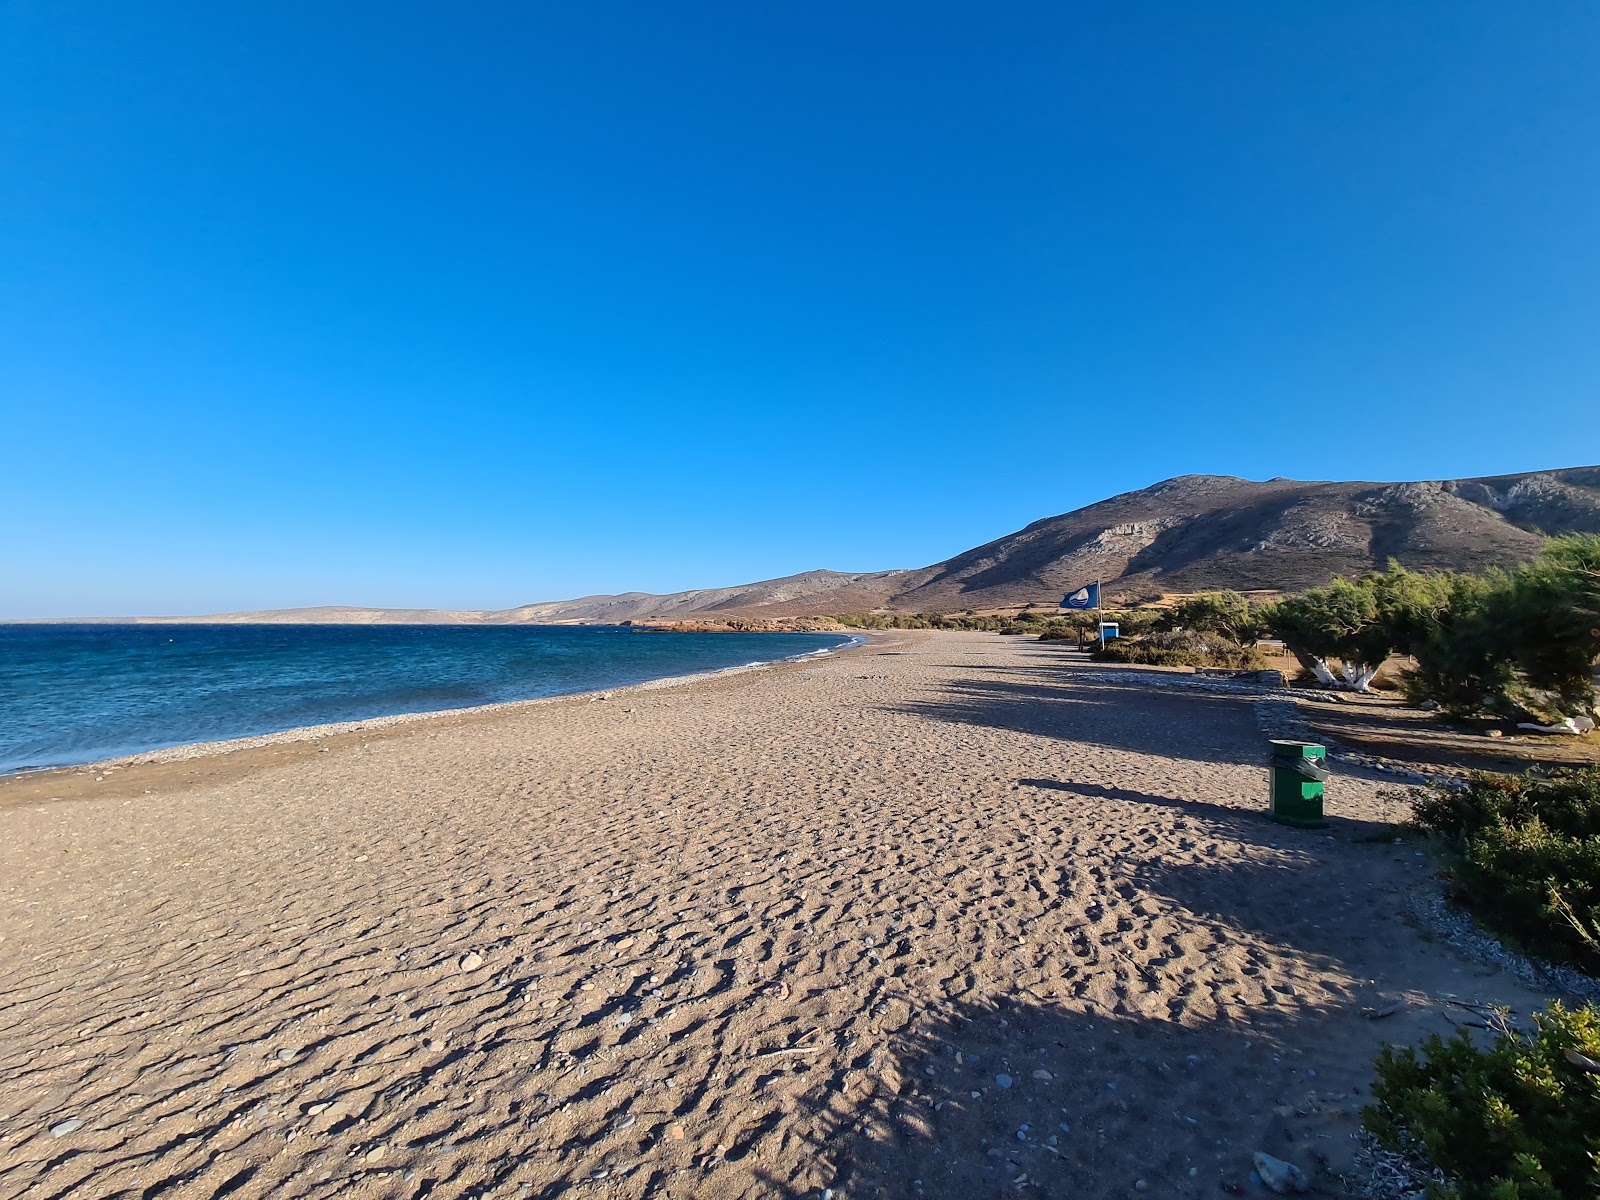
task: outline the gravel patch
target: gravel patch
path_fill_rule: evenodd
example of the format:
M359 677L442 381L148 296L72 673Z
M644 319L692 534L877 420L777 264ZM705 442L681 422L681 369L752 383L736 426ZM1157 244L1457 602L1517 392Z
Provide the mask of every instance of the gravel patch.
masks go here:
M1547 962L1520 954L1483 929L1470 914L1437 890L1414 897L1411 907L1412 915L1425 930L1444 941L1469 960L1508 971L1527 986L1561 993L1569 997L1587 1002L1600 1002L1600 981L1571 967Z

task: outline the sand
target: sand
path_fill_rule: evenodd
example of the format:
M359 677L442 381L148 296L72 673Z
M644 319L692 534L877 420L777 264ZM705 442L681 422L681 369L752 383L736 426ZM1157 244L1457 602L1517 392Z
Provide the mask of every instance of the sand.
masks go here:
M1404 810L1379 781L1342 775L1330 784L1330 830L1295 831L1264 820L1263 744L1247 699L1170 694L1087 679L1067 648L984 634L897 634L830 658L677 686L431 719L177 762L36 776L0 787L0 1197L429 1196L762 1197L1209 1196L1244 1183L1261 1148L1314 1170L1347 1166L1377 1044L1449 1027L1446 994L1529 1009L1540 997L1424 938L1402 915L1432 867L1382 826ZM1381 1021L1360 1012L1408 994L1419 1004Z

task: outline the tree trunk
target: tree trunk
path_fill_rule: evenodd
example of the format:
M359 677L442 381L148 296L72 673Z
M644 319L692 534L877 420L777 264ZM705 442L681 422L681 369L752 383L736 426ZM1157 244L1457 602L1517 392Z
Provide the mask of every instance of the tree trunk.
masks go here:
M1324 659L1296 652L1296 656L1306 668L1310 670L1319 682L1329 688L1346 688L1359 692L1371 692L1370 683L1377 673L1379 667L1358 663L1344 662L1341 667L1342 679L1337 676Z
M1345 677L1345 681L1352 690L1365 693L1371 691L1370 682L1377 674L1379 667L1358 663L1348 663L1343 663L1343 673Z

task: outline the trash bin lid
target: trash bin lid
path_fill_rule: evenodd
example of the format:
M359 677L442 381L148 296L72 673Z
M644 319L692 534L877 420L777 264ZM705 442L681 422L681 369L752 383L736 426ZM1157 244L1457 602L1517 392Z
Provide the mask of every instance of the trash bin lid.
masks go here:
M1301 741L1272 739L1269 743L1273 757L1299 759L1322 758L1326 756L1326 748L1319 744Z

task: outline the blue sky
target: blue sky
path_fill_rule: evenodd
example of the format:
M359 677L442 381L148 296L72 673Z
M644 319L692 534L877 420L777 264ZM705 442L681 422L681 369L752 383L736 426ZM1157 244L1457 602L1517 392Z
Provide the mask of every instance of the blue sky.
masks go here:
M1600 8L1590 3L852 4L123 4L9 0L0 19L0 616L174 612L323 603L496 607L592 592L728 584L802 570L922 566L1039 518L1183 472L1394 480L1499 473L1600 461Z

